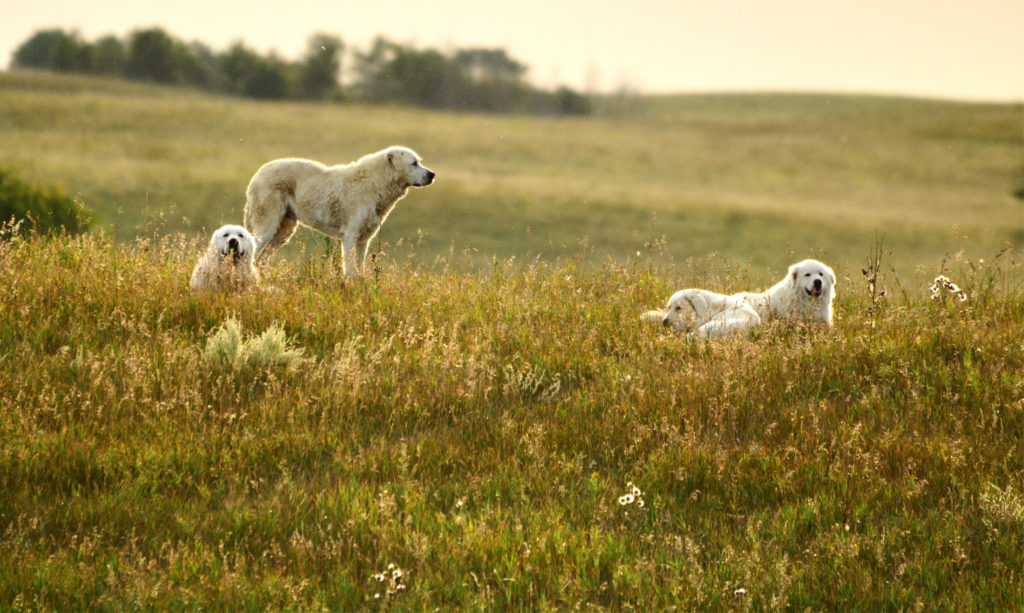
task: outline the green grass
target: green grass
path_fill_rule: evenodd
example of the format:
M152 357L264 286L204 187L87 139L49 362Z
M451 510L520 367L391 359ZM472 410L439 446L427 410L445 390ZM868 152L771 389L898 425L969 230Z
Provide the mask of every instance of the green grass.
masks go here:
M474 267L486 267L491 257L576 256L584 240L588 259L629 263L649 241L665 238L664 259L678 264L715 253L771 274L806 256L817 256L835 267L859 268L863 248L878 231L894 249L889 263L906 276L962 249L975 259L1024 242L1022 203L1011 195L1020 186L1023 161L1021 105L986 105L874 97L758 95L664 97L635 100L626 113L610 99L595 118L559 119L448 114L393 107L254 102L100 79L9 72L0 74L0 166L11 166L33 183L59 183L99 214L99 223L120 241L142 234L180 232L207 237L219 224L240 222L246 183L261 163L280 156L304 156L330 163L347 162L391 144L411 145L439 175L435 186L414 191L400 203L381 233L389 248L429 263L451 251L475 250ZM321 252L324 241L305 229L284 256L302 258L303 249Z
M70 610L1020 610L1024 605L1024 286L1020 272L1021 204L1009 195L1019 181L1021 107L829 96L735 96L608 100L598 116L579 120L450 115L397 108L256 103L103 80L3 72L0 76L0 162L36 183L59 183L93 209L105 231L77 237L9 236L0 238L0 610ZM238 295L194 294L186 288L190 272L213 227L239 220L245 183L261 162L286 154L344 162L391 143L411 145L439 175L438 184L409 194L383 228L384 247L365 279L345 281L338 252L307 230L262 272L264 289ZM791 262L811 255L826 260L840 275L833 329L771 324L749 335L704 344L638 322L639 315L687 284L725 291L768 287ZM862 276L877 231L884 239L878 298ZM940 272L965 289L968 299L929 299L927 285ZM619 504L632 482L645 504Z
M384 259L375 275L345 284L338 257L274 263L264 275L272 289L233 296L189 293L186 283L199 244L177 238L120 245L100 236L11 239L0 242L0 560L0 603L15 610L562 610L566 609L651 610L1016 610L1024 605L1024 378L1024 293L1014 257L952 263L945 272L969 294L966 302L886 295L872 319L867 287L855 280L841 284L834 329L772 325L748 336L702 345L638 323L638 314L669 295L668 270L570 260L525 264L495 260L488 272L461 272ZM712 261L694 269L712 285L733 286L740 278ZM644 506L619 504L631 481L642 491ZM403 572L397 590L389 564Z

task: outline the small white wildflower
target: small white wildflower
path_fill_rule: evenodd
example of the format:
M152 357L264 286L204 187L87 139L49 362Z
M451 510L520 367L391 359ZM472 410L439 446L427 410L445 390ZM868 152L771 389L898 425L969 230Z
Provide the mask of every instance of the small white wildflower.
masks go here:
M741 587L734 590L734 596L736 596L740 597L746 595L747 591L746 589Z
M636 505L637 503L638 508L644 508L645 504L643 499L641 498L642 499L638 499Z
M636 498L631 494L626 494L618 498L618 503L623 506L626 506L632 504Z
M630 493L635 497L639 498L642 494L641 490L637 487L631 483L627 485L629 487L631 491Z

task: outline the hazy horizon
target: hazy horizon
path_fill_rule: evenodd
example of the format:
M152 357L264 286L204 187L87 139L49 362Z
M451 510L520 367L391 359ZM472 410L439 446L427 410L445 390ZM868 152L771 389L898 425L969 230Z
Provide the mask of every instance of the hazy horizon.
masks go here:
M604 93L624 90L652 94L738 92L818 92L906 96L1001 102L1024 100L1024 4L1018 0L982 0L968 4L881 1L821 3L801 0L771 4L750 0L737 0L716 4L643 0L630 3L522 0L514 5L482 1L469 6L459 1L366 3L320 0L298 0L283 8L279 3L205 2L182 0L174 4L113 0L100 12L88 4L66 0L41 0L4 7L5 19L0 26L0 52L5 70L15 49L39 30L54 28L77 31L89 42L109 33L122 38L135 29L156 26L185 41L199 41L219 51L238 41L262 53L272 52L291 60L303 55L309 37L318 31L339 36L349 48L366 49L377 35L419 47L441 48L499 47L530 67L529 80L542 88L562 83L586 92Z

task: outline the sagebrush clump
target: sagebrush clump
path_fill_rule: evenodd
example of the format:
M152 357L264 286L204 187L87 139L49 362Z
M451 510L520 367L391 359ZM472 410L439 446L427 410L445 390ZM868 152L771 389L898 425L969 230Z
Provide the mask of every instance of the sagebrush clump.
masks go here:
M228 318L215 334L207 340L203 354L206 363L219 369L248 370L262 370L275 367L287 368L296 367L303 362L303 349L294 346L282 328L276 324L272 325L260 334L244 337L242 327L236 319Z
M81 201L66 195L62 189L56 186L38 186L24 182L11 170L0 168L0 223L16 222L15 230L25 233L31 231L46 233L62 230L75 234L86 231L91 224L92 214Z

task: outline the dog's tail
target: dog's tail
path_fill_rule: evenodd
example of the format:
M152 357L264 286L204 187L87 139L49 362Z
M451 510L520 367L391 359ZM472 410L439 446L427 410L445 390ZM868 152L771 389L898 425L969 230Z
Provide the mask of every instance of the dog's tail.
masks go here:
M294 210L291 206L287 206L283 215L275 232L271 238L257 245L257 256L262 259L279 248L286 243L296 231L298 223L296 214Z

